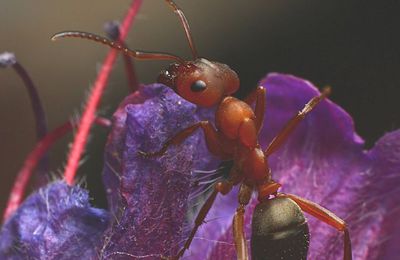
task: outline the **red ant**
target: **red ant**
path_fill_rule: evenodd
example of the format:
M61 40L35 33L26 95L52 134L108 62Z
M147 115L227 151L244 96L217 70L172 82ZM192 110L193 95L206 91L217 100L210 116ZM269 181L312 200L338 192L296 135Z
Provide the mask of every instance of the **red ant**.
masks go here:
M166 142L159 151L150 153L139 152L144 156L149 157L164 155L170 145L178 145L200 128L203 130L209 151L224 161L233 160L233 165L227 179L216 183L215 188L200 210L195 220L195 224L186 242L173 259L179 259L189 247L199 227L204 221L218 193L225 195L231 191L233 186L240 185L238 198L239 204L233 219L233 233L238 259L244 260L249 258L244 231L244 213L253 192L257 192L259 203L257 207L262 206L267 203L284 199L290 199L304 211L344 233L344 260L352 259L350 236L345 222L330 211L315 203L291 194L277 192L281 185L273 180L267 159L272 154L283 144L294 129L316 105L324 99L330 92L329 88L323 89L322 94L311 99L299 113L293 117L271 142L264 152L258 142L258 136L264 119L266 90L260 86L243 101L232 96L239 88L239 79L236 73L226 65L199 57L192 38L188 22L182 10L171 0L165 0L178 16L183 27L193 56L193 60L187 61L175 55L164 53L144 52L132 50L117 42L89 33L72 31L62 32L54 35L52 39L63 37L77 37L96 41L121 51L126 55L143 60L171 60L176 61L160 73L157 81L170 87L179 95L185 99L199 106L206 107L216 106L215 121L216 128L208 121L201 121L181 131ZM255 109L250 108L255 101Z

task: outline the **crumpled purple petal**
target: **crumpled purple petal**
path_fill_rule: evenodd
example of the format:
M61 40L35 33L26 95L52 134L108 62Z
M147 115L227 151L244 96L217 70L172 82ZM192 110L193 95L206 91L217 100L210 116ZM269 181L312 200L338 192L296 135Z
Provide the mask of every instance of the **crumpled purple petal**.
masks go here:
M284 146L269 158L273 178L283 184L282 191L298 195L318 203L326 207L342 218L348 223L352 239L354 259L393 259L400 237L394 230L399 228L396 219L400 214L396 201L400 194L399 186L400 182L400 131L393 132L384 136L369 152L363 150L363 140L355 133L352 119L343 109L328 100L321 103L301 124ZM267 107L264 126L260 137L261 143L264 148L295 113L302 108L307 101L318 93L311 83L292 76L279 74L270 74L260 83L267 88ZM343 247L342 235L331 227L308 216L311 234L311 244L309 252L309 259L341 259ZM236 259L231 230L231 222L233 214L218 221L211 221L204 226L197 240L206 240L211 237L214 242L209 243L208 259ZM223 204L222 200L216 202L210 215L215 216L221 207L232 214L237 205L236 194L229 194L227 199L232 205ZM247 235L250 238L250 227L251 215L256 201L255 198L246 211ZM192 255L191 259L205 259L200 253ZM215 230L225 230L215 239Z
M77 186L71 187L62 181L56 181L41 189L30 196L26 200L14 214L3 226L0 235L0 259L92 259L97 257L96 247L100 240L101 236L108 225L109 219L109 214L104 210L91 207L89 201L89 196L87 191Z
M385 134L376 144L374 148L368 152L368 159L374 163L367 173L368 175L365 186L359 196L360 198L359 202L363 211L358 213L357 217L361 220L366 215L370 215L368 218L371 223L370 227L365 221L360 221L358 228L366 232L369 228L375 235L375 240L368 242L371 244L366 259L397 259L399 254L400 232L400 209L399 205L400 191L400 130ZM378 230L374 230L375 226ZM358 239L363 240L359 236Z
M211 162L204 144L203 134L199 131L185 141L182 145L170 147L164 157L152 158L148 159L138 154L139 150L148 152L160 149L163 143L180 130L200 121L198 114L203 114L202 110L197 112L196 106L184 100L175 94L171 89L159 84L142 87L139 92L127 98L114 115L114 127L106 147L105 165L103 176L114 220L112 227L106 233L100 255L105 258L125 258L134 257L148 259L154 259L161 256L170 256L175 255L187 236L191 223L188 223L188 199L193 187L192 171L196 169L204 169L216 166Z

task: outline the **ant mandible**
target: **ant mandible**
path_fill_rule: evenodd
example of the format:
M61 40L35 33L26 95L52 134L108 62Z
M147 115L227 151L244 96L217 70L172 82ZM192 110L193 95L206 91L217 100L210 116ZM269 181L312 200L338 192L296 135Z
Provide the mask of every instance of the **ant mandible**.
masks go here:
M227 179L216 183L213 191L200 210L195 220L195 224L184 245L172 259L179 259L189 247L198 229L203 222L213 204L218 193L225 195L231 191L233 187L240 184L238 199L239 204L233 219L233 233L238 259L243 260L249 259L246 240L244 232L244 213L254 191L258 193L259 205L269 201L277 201L283 198L290 199L304 211L344 233L344 260L352 259L350 236L345 222L330 211L317 204L295 195L277 192L281 185L273 180L267 159L272 154L283 144L295 128L315 106L323 100L330 92L330 88L325 88L320 95L312 98L298 114L294 116L263 151L258 142L258 136L264 119L266 90L260 86L243 101L232 96L239 88L239 79L236 73L225 64L198 57L197 51L192 38L188 22L182 10L171 0L165 0L178 16L183 27L194 59L187 61L177 56L166 53L145 52L132 50L121 44L91 33L72 31L61 32L53 36L53 40L64 37L74 37L87 39L102 43L123 52L124 54L140 60L171 60L176 61L160 73L157 81L171 88L179 95L185 99L201 107L216 107L215 120L215 127L208 121L201 121L181 131L165 142L159 151L149 153L138 152L147 157L162 156L170 145L178 145L200 128L203 130L209 151L214 155L225 161L232 160L233 164ZM255 110L250 106L255 102Z

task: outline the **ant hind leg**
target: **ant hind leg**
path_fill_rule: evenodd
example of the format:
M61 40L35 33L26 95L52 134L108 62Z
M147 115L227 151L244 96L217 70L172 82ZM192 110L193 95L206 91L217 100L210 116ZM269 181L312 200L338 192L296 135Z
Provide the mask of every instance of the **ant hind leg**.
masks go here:
M191 232L183 247L178 251L177 255L171 258L167 258L167 259L172 260L177 260L181 258L184 254L187 249L189 249L191 243L198 229L204 222L204 220L212 206L219 191L215 190L214 190L203 205L198 214L195 220L195 224L191 231Z
M297 196L292 194L287 194L279 193L278 196L288 197L297 203L304 212L308 213L323 222L333 227L339 231L343 232L344 236L344 255L343 260L352 260L352 255L351 242L349 232L346 223L332 212L324 208L318 204Z
M233 219L233 232L237 257L238 260L249 260L249 255L247 245L247 241L245 236L244 227L244 222L245 206L249 203L253 191L253 187L246 184L242 183L240 187L239 193L238 198L239 196L239 206L237 209Z

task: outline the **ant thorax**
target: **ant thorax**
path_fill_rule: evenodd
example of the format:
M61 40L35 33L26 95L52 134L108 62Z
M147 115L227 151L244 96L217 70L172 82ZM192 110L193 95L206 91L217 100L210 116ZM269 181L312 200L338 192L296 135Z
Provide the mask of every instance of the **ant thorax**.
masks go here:
M243 122L243 118L247 118L251 120L255 118L255 114L250 106L244 102L237 99L237 98L230 96L224 98L222 102L219 105L216 111L216 117L215 119L216 127L222 131L228 138L233 139L239 139L239 129ZM249 147L250 149L254 149L257 142L255 134L254 136L255 138L247 143L242 145Z

